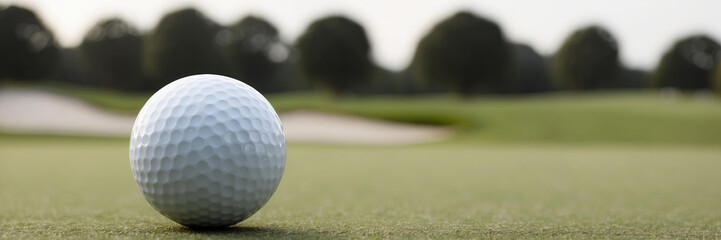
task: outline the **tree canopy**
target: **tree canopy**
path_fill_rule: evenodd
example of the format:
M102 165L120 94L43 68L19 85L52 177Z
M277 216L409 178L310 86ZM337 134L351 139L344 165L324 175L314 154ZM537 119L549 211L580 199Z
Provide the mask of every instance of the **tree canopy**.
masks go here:
M58 67L59 57L59 49L52 33L31 10L15 6L11 6L0 10L0 54L0 79L6 78L21 79L38 79L47 78L53 76Z
M599 26L589 26L578 30L574 32L568 37L555 55L552 68L555 78L558 82L561 88L575 90L585 90L615 87L620 69L619 52L618 44L610 32Z
M654 81L657 86L662 87L670 87L682 90L692 90L709 89L711 85L712 71L714 67L718 63L721 56L721 46L716 41L709 37L704 35L694 35L682 39L674 43L661 59L654 73Z
M343 16L331 16L314 21L299 38L296 45L300 53L299 60L299 66L307 79L331 90L338 95L352 93L353 88L367 80L373 69L369 54L371 47L363 27L354 21Z
M282 62L287 60L289 53L289 48L281 42L278 31L271 23L262 18L254 16L249 16L244 18L224 31L222 37L225 38L221 43L224 47L224 51L229 61L236 77L262 92L272 91L279 88L274 80Z
M554 88L547 66L547 60L532 48L530 46L523 44L512 44L513 49L512 72L513 80L511 81L512 85L512 92L517 93L532 93L547 92L553 90Z
M120 89L127 89L135 90L142 89L146 84L141 67L142 38L137 30L126 22L117 18L112 18L100 22L93 27L86 35L80 47L81 61L85 69L87 69L90 80L95 83L102 86Z
M220 48L216 41L220 26L206 17L200 12L191 8L187 8L178 11L172 12L163 17L154 30L146 38L143 44L143 68L146 75L154 80L156 88L164 85L176 79L190 75L203 73L226 74L228 67L222 56Z
M479 92L486 92L501 93L506 91L509 78L509 72L511 51L500 27L493 21L480 17L468 12L459 12L435 25L428 34L423 37L418 44L412 64L414 75L420 80L425 83L445 85L464 96L475 94Z

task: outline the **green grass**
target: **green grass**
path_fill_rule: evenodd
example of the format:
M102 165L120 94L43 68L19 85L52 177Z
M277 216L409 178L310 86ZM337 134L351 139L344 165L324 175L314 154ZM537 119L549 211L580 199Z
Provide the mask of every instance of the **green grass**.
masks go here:
M127 157L127 140L62 139L39 137L18 138L7 136L0 139L0 238L13 239L35 238L187 239L222 238L332 238L620 238L721 238L721 173L721 149L712 147L639 145L635 146L608 145L576 146L553 144L439 144L403 147L349 147L290 144L285 174L276 193L268 204L250 219L229 229L214 231L193 231L169 221L153 210L143 199L132 178Z
M453 126L459 133L448 142L401 147L364 147L300 144L289 144L286 172L279 188L269 203L251 219L229 229L212 231L189 230L164 218L147 204L134 183L127 158L128 140L121 138L105 138L0 134L0 239L104 238L117 239L296 238L340 239L353 238L541 238L595 238L654 239L721 238L721 158L721 102L716 99L665 99L655 92L621 92L580 95L564 93L517 98L489 97L460 101L450 96L380 97L335 100L313 93L299 93L267 96L278 111L309 109L361 115L396 121ZM77 96L97 105L121 112L137 112L149 95L128 95L116 92L57 85L42 85L44 89Z
M519 97L507 97L497 96L476 98L464 101L449 95L398 97L383 96L342 99L333 99L325 95L311 92L268 95L270 101L279 112L301 109L314 109L324 111L346 113L394 121L451 126L457 129L458 134L451 140L455 142L552 142L572 144L619 143L636 143L706 145L721 146L721 99L697 99L690 97L669 99L654 91L629 92L593 92L584 94L560 93ZM53 83L42 83L23 87L33 87L75 96L96 105L116 111L136 114L151 94L131 94Z
M553 142L577 144L582 143L645 143L721 145L721 102L717 99L664 99L658 92L602 92L583 94L558 93L526 97L493 97L479 98L463 101L447 95L415 97L382 97L364 98L336 101L316 95L308 94L269 96L270 100L279 111L298 109L313 109L354 114L396 121L457 126L459 134L452 140L457 142Z

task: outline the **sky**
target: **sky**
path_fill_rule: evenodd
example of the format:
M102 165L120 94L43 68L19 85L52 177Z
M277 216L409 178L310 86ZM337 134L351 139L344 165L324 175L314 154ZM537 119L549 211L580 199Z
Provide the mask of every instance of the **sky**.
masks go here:
M500 24L508 40L528 44L544 55L553 54L560 46L565 38L576 29L593 24L604 26L615 36L620 45L622 63L632 67L653 68L665 50L678 39L693 34L707 34L721 41L721 1L707 0L529 0L433 0L294 0L83 0L0 0L0 5L15 4L33 9L52 30L62 45L69 47L78 45L91 27L99 21L111 17L121 17L143 31L150 31L166 13L185 7L196 7L212 19L222 24L231 24L250 14L263 17L276 25L285 41L292 43L314 19L334 14L345 15L359 22L365 27L372 45L372 56L380 65L396 70L404 69L410 62L419 39L429 31L434 24L460 10L467 10L491 19Z

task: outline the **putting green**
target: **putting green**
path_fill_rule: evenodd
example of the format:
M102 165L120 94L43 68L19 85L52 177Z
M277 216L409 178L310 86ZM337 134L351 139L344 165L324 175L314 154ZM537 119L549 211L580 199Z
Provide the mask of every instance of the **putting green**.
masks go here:
M636 145L589 144L581 145L505 143L451 143L402 147L355 147L289 144L286 172L275 195L263 209L246 221L229 229L214 231L192 231L165 219L146 203L134 183L127 158L127 141L115 139L4 136L0 140L0 238L14 239L31 238L102 238L125 239L229 238L246 237L272 239L294 237L323 238L480 238L721 238L721 158L721 149L712 146Z

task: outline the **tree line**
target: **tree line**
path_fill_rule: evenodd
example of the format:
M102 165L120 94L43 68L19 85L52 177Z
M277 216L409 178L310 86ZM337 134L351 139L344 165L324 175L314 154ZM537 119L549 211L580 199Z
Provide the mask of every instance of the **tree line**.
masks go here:
M409 94L443 92L454 92L463 97L485 94L522 94L563 90L580 91L625 88L671 88L686 92L715 90L721 94L721 45L707 35L693 35L680 39L668 48L653 71L626 68L619 60L620 47L611 32L599 25L587 26L572 32L553 56L542 56L528 45L508 41L499 25L491 20L467 11L458 12L439 22L419 41L410 65L402 71L390 71L375 64L371 57L372 47L362 25L346 16L330 16L314 20L292 45L282 41L276 26L261 17L248 16L229 26L220 25L196 9L188 8L170 12L162 18L152 31L144 34L127 22L118 18L102 20L90 29L78 47L66 48L59 46L52 33L31 10L16 6L0 7L0 79L12 79L16 81L52 80L130 91L153 91L180 77L201 73L212 73L230 76L245 82L262 92L278 92L316 88L325 89L338 96L372 94Z

